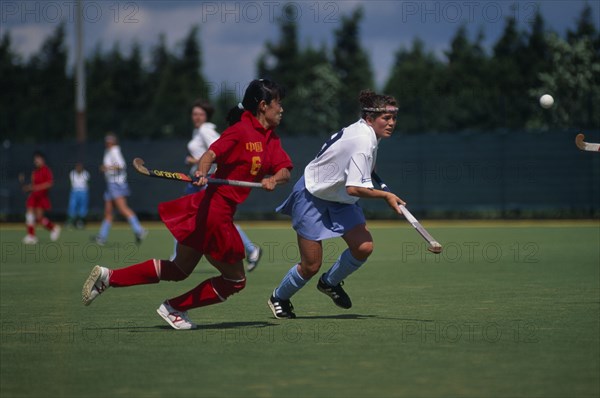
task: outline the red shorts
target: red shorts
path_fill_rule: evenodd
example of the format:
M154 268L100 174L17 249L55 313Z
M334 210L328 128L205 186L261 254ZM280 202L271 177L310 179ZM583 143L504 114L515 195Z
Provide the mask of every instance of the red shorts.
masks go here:
M162 220L179 243L192 248L203 254L209 255L217 261L232 264L239 262L245 257L245 250L241 239L233 223L233 218L236 208L235 203L230 202L212 190L204 190L197 193L184 196L172 201L160 203L158 207L159 214Z
M51 204L47 192L43 192L32 192L28 197L26 201L26 208L40 208L46 210L51 209Z

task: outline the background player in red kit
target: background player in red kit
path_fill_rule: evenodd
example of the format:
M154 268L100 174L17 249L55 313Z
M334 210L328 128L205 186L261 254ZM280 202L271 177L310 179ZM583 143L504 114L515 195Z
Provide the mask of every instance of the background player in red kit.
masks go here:
M26 220L27 234L22 241L25 244L34 244L38 243L38 239L35 234L35 223L40 224L50 231L50 237L52 241L58 240L61 231L60 226L54 224L43 214L52 207L48 194L49 190L53 185L53 175L51 170L46 164L46 160L44 154L37 150L33 155L34 170L31 175L31 183L23 186L23 190L30 193L26 201ZM20 176L20 180L24 180L24 176Z
M207 279L193 289L180 296L164 301L157 310L158 314L175 329L192 329L197 326L189 320L187 313L188 309L219 303L243 289L246 282L243 263L244 247L232 220L237 206L250 194L250 189L225 185L210 185L206 190L158 205L161 218L178 242L176 256L173 261L153 259L121 269L113 270L95 265L83 286L82 297L84 304L88 305L108 287L123 287L142 284L157 283L161 280L179 281L188 277L203 256L220 272L220 276ZM283 110L281 103L285 92L274 82L260 79L252 81L246 90L242 103L230 111L227 119L230 125L200 158L196 177L200 178L196 184L201 186L207 184L207 174L212 164L217 163L215 178L255 182L260 181L264 190L273 191L277 185L289 181L292 164L286 152L282 149L279 138L273 130L280 123Z

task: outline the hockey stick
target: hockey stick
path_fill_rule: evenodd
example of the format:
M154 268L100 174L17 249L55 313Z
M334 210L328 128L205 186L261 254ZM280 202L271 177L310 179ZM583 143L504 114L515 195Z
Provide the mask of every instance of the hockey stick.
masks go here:
M196 181L186 174L178 172L173 172L155 169L148 169L145 165L144 159L138 158L133 159L133 165L137 172L141 174L153 177L186 182L193 182ZM208 183L211 184L228 185L252 188L262 188L262 183L242 181L208 178Z
M434 239L420 223L408 210L404 205L399 205L403 215L407 220L416 230L429 244L428 250L433 253L437 254L441 253L443 248L438 241ZM392 192L389 188L374 171L371 175L374 181L378 183L383 191Z
M589 143L584 141L585 137L584 134L580 133L575 137L575 142L578 148L583 151L599 152L600 150L600 144L598 143Z

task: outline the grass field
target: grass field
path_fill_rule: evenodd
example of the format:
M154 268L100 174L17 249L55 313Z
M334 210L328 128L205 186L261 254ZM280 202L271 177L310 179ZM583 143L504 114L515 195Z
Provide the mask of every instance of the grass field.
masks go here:
M216 272L203 260L187 281L109 290L89 307L81 305L81 285L95 263L117 268L153 257L166 258L174 245L167 231L157 224L139 249L132 242L132 234L125 226L113 228L108 245L101 248L88 241L95 228L84 231L65 231L59 242L51 243L45 231L39 232L41 243L34 247L20 245L24 227L3 225L1 229L0 307L1 311L0 396L9 397L109 396L114 397L596 397L600 394L600 277L600 226L597 222L481 222L423 223L445 247L445 252L437 257L425 251L422 240L406 222L371 224L376 246L370 261L346 281L345 287L355 305L349 310L338 309L310 283L293 298L298 320L274 320L265 300L297 257L296 238L288 223L268 224L243 224L247 233L266 250L259 268L248 276L247 288L223 304L190 311L191 318L201 326L199 330L182 332L170 329L154 311L165 298L181 294ZM343 248L341 240L325 244L326 270Z

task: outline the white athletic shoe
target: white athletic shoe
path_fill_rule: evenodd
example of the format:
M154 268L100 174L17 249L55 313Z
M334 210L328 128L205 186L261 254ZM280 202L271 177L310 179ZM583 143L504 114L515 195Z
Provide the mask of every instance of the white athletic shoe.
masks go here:
M167 301L164 301L157 310L157 313L172 327L177 330L185 330L196 329L197 325L192 322L188 317L187 311L183 312L175 309L169 305Z
M254 247L255 247L253 251L249 254L247 258L248 262L247 269L250 272L254 270L257 267L262 255L262 249L259 247L255 245Z
M56 241L59 239L61 232L61 227L57 225L56 224L50 233L50 237L51 241L55 242Z
M82 291L82 300L85 306L90 305L92 301L106 290L109 286L109 269L98 265L95 265L90 274L84 283Z
M28 234L22 239L22 243L28 245L33 245L38 243L38 238L34 235Z
M96 235L92 237L92 239L96 244L100 246L104 246L106 244L106 240L100 237L100 235Z

